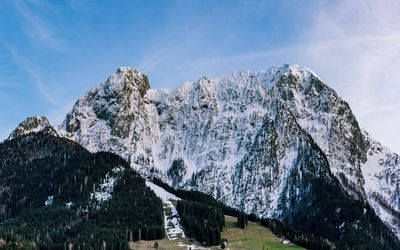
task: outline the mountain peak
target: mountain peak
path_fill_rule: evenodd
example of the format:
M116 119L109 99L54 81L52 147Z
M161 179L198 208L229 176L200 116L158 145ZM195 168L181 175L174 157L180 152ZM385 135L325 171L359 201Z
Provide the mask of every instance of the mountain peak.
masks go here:
M128 73L137 72L139 73L140 71L135 68L131 67L120 67L117 69L117 73Z
M114 85L114 87L121 88L128 88L132 87L137 88L137 90L141 93L139 94L143 97L150 88L148 78L146 74L134 68L128 67L119 67L116 73L111 75L106 83L110 85Z
M80 119L83 117L95 117L106 122L107 126L111 127L112 135L117 135L125 138L129 136L130 123L135 118L135 113L139 112L145 95L150 88L148 78L146 74L130 67L119 67L117 71L108 78L105 82L101 83L81 97L75 104L72 111L68 114L65 120L65 130L72 133L84 128L88 129L94 124L81 124ZM59 131L61 135L64 132Z
M262 82L268 83L267 89L268 88L270 89L275 86L279 80L283 77L288 77L293 76L297 78L297 82L303 86L309 83L311 79L316 79L322 81L318 75L310 69L296 64L285 64L280 67L271 67L264 71L260 71L257 75L257 78Z
M48 133L54 136L58 136L56 132L52 126L50 124L48 120L45 116L33 116L28 118L19 124L17 128L13 130L11 134L9 135L8 140L10 140L23 135L31 133L44 132Z
M280 67L271 67L280 71L284 74L292 74L298 76L309 77L313 76L319 78L317 74L315 72L308 68L297 64L285 64Z

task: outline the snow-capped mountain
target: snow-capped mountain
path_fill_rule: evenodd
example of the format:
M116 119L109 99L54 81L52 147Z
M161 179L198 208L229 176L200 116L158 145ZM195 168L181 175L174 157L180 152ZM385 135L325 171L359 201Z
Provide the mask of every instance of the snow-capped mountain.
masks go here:
M56 131L55 130L50 124L48 120L45 116L34 116L28 118L19 124L17 128L12 131L12 132L7 139L10 140L23 135L30 133L44 132L49 133L49 134L54 136L58 136Z
M204 77L196 82L187 82L175 89L151 89L146 75L133 68L119 68L117 72L80 98L56 130L59 135L76 141L91 151L109 151L119 154L130 162L131 166L144 176L156 176L176 186L187 189L194 189L210 194L226 204L260 216L275 217L300 227L296 219L306 213L307 218L325 215L338 232L361 229L360 217L368 215L371 206L379 218L400 238L400 199L399 195L400 161L397 154L382 146L361 129L348 104L342 99L311 70L297 65L284 65L254 74L246 70L238 71L212 79ZM319 202L330 195L321 193L321 189L336 193L332 197L349 197L358 201L360 218L346 219L341 215L345 205L334 204L327 208L318 207Z
M212 79L204 77L196 82L187 82L175 89L151 89L146 75L132 68L121 68L106 81L87 93L77 101L72 110L57 130L60 135L76 141L91 151L109 151L117 153L130 161L132 167L145 176L154 174L175 185L189 189L196 189L210 194L227 204L263 216L284 217L285 211L291 209L291 200L302 200L307 193L307 180L320 176L329 179L335 176L344 190L356 199L369 201L376 213L399 237L399 214L400 206L399 189L400 165L398 156L369 137L366 132L362 132L348 104L343 100L312 71L297 65L285 65L278 68L274 67L256 74L243 70Z

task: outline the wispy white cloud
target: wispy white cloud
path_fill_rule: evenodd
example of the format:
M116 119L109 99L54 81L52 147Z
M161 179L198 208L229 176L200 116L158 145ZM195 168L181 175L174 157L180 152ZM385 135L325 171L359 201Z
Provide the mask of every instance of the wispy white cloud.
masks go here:
M140 70L146 72L150 71L158 66L168 59L172 55L171 51L159 50L158 50L154 52L149 56L148 56L138 64L138 70Z
M374 113L378 113L394 111L398 111L400 108L400 104L393 104L395 105L384 106L380 106L376 108L374 108L367 110L361 111L359 114L360 117L363 117L369 115L373 115Z
M32 79L34 83L39 94L48 102L54 105L58 105L58 103L53 97L47 90L46 86L43 81L42 81L40 76L35 69L33 69L29 63L22 57L21 57L13 46L3 40L4 41L2 41L4 45L8 50L12 59L15 63L19 67L25 71Z
M233 62L237 62L250 61L267 59L268 58L278 56L290 54L302 47L297 45L295 46L290 46L282 48L276 49L272 49L264 51L254 52L234 55L214 57L212 58L204 58L193 62L190 64L194 67L202 68L208 65L228 64Z
M63 50L66 46L64 41L58 36L56 31L49 22L46 22L37 12L33 11L32 6L37 8L41 10L50 8L50 5L39 0L31 0L27 3L23 1L17 0L13 0L12 2L17 12L21 18L22 22L22 29L27 37L32 41L44 45L48 48ZM50 11L54 11L54 9Z
M400 107L398 102L400 95L400 39L400 1L362 1L339 1L329 5L322 5L312 27L304 35L307 49L299 53L307 57L307 61L310 65L314 65L324 76L325 80L333 86L350 103L353 110L360 121L360 125L379 138L395 151L400 152L400 133L388 134L383 131L399 131L396 124L400 123L400 117L395 117ZM396 140L392 139L397 136ZM375 117L379 117L379 121Z

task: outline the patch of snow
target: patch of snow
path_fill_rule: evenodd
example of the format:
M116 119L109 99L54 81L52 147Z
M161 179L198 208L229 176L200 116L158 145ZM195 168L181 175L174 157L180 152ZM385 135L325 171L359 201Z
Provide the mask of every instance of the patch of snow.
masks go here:
M54 199L54 195L50 196L48 196L48 198L45 202L45 206L49 206L53 204Z
M164 211L164 220L166 232L167 236L169 240L177 240L179 236L180 237L184 238L185 236L184 232L180 224L179 219L178 213L175 207L170 200L166 200L162 202L166 205L166 206L169 210L170 209L172 214L169 216L167 216Z
M70 209L74 204L71 200L70 202L66 203L66 208Z
M147 181L146 180L146 185L152 189L156 194L159 197L164 201L168 201L169 199L176 200L181 200L178 197L171 193L170 193L163 188L151 182Z
M101 203L108 200L112 198L112 195L114 191L114 186L117 180L117 177L113 176L109 173L107 173L103 181L100 185L96 190L96 191L91 193L90 196L90 200L96 199L97 201ZM112 170L114 173L118 173L122 171L123 170L121 167L117 167Z
M180 237L184 238L185 236L184 232L181 225L180 224L178 213L175 207L172 203L171 200L179 200L181 199L172 194L168 192L164 189L148 181L146 181L146 185L152 189L156 194L156 195L162 199L164 206L164 222L167 238L170 240L177 240L179 236ZM168 216L166 213L166 209L171 211L171 215Z

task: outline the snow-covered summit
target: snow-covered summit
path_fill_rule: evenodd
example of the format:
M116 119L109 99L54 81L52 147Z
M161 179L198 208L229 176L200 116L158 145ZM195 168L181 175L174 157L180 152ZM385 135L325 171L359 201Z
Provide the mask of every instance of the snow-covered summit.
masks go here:
M128 67L120 67L115 74L112 74L104 85L98 86L101 88L106 88L122 92L125 91L130 88L135 89L139 92L142 97L150 87L147 75L145 73L141 72L134 68Z
M262 71L257 74L257 78L262 82L268 83L267 88L272 88L277 82L281 77L288 77L291 75L297 78L303 86L307 83L313 78L317 79L322 81L318 75L310 69L296 64L286 64L280 67L271 67L265 71Z
M17 128L12 131L8 138L8 140L10 140L23 135L31 133L42 132L46 132L54 136L58 136L56 131L55 130L50 124L48 120L45 116L34 116L28 118L19 124Z
M90 132L93 128L93 133L85 134L88 140L96 139L97 140L108 140L110 134L121 138L125 138L129 136L130 124L134 119L135 113L140 111L142 104L143 97L150 88L147 75L135 69L126 67L120 67L116 73L111 75L106 82L100 84L87 93L76 102L73 108L73 112L68 114L63 124L59 130L62 135L79 131L85 131ZM96 133L96 131L101 131L101 127L111 130L105 134ZM90 118L85 122L81 122L78 120L82 117ZM95 118L100 119L101 123L96 123L91 118ZM94 151L91 147L87 149Z

